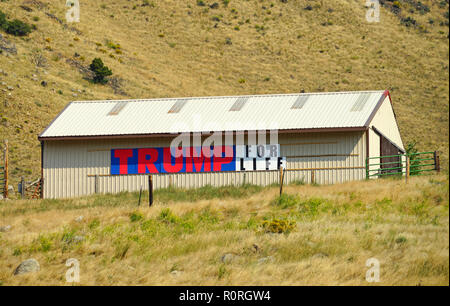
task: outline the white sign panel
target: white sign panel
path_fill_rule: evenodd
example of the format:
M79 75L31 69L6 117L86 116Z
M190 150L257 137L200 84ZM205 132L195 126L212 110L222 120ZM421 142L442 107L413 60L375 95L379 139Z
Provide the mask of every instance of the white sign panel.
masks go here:
M246 145L236 146L236 171L255 171L274 170L278 170L281 168L286 169L286 158L280 156L280 147L279 143L274 145Z

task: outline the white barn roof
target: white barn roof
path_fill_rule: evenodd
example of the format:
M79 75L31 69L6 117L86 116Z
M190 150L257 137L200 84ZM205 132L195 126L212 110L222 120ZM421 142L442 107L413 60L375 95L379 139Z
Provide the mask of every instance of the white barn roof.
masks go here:
M69 103L66 107L40 135L39 139L78 137L166 134L190 132L235 131L268 130L276 129L284 130L337 129L367 127L381 104L389 94L388 91L364 91L360 92L317 93L214 97L157 99L139 100L77 101Z

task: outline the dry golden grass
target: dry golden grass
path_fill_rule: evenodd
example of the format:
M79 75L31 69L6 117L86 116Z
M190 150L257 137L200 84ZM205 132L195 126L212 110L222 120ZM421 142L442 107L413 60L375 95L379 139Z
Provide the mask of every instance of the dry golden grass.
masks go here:
M204 199L196 202L160 201L162 194L157 194L155 207L137 207L137 194L104 195L72 200L7 201L0 204L0 225L12 225L11 231L0 233L0 285L65 285L66 259L77 258L81 266L81 285L371 285L365 281L366 260L375 256L381 264L381 285L449 285L449 210L448 176L434 175L414 178L407 184L402 180L386 180L358 182L329 186L289 186L285 188L286 198L294 201L283 201L284 207L273 202L278 197L278 187L266 188L243 198ZM275 218L296 221L295 229L288 234L269 234L262 231L261 222ZM40 262L41 272L13 277L13 271L20 262L29 258L35 258ZM230 263L223 263L220 258L227 253L235 254L235 260ZM84 241L77 243L65 243L75 235L83 235ZM272 258L262 264L259 260L266 257ZM81 222L74 221L80 215L85 216Z
M65 1L42 1L47 7L41 10L29 3L34 12L27 12L19 7L25 1L12 1L0 2L0 9L8 14L10 18L18 18L37 25L37 30L24 39L3 34L5 38L16 44L19 55L7 57L0 54L0 68L8 74L0 76L0 81L15 87L13 91L0 91L0 139L9 138L11 149L11 174L15 183L23 175L29 179L39 177L39 145L36 136L70 100L252 94L381 89L390 89L404 142L417 141L420 150L442 150L443 167L448 170L448 106L449 90L448 67L449 55L448 27L439 24L448 20L443 15L448 9L448 3L440 8L440 1L422 0L432 9L428 14L410 13L411 6L404 1L403 15L416 18L425 29L404 27L393 13L382 7L380 23L366 23L364 1L345 0L327 1L242 1L231 0L227 8L219 1L219 9L197 6L195 0L183 1L153 1L154 6L141 6L142 0L81 1L81 23L73 25L81 34L64 27L45 13L50 13L65 21ZM72 59L87 67L94 57L101 57L104 61L122 81L121 88L127 95L116 94L110 86L93 85L67 60ZM32 62L34 53L41 53L47 60L47 68L37 67ZM122 55L106 45L108 40L121 45ZM49 82L47 88L40 85L42 80ZM219 16L221 22L212 21L213 16ZM305 10L306 5L312 5L312 10ZM38 81L32 79L34 73Z

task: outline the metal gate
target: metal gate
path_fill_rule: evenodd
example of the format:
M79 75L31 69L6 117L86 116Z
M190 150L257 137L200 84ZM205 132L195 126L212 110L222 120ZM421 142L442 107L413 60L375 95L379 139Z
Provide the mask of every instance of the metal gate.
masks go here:
M440 162L438 150L433 152L425 152L405 154L372 157L366 158L366 179L375 177L398 176L415 176L424 174L431 171L440 171ZM373 163L374 160L379 160L380 162Z

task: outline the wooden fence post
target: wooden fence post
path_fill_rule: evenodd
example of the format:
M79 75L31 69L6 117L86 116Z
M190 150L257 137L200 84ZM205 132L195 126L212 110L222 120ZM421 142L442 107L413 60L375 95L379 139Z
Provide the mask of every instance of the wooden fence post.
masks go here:
M26 193L26 183L24 177L21 177L21 189L20 191L22 200L24 197L25 199Z
M367 181L370 177L369 164L369 158L366 158L366 164L365 162L366 172L366 179Z
M315 172L316 171L312 170L311 175L311 183L312 185L315 184Z
M99 193L98 192L99 187L98 189L99 181L99 175L95 175L95 187L94 191L95 189L95 194Z
M408 182L408 181L410 174L410 158L408 154L406 154L406 173L405 180L407 184Z
M283 169L281 166L280 171L280 175L279 179L280 183L280 196L282 195L283 187Z
M44 179L45 178L41 177L41 181L40 192L40 199L44 199Z
M5 198L8 198L8 191L9 186L8 177L8 140L5 140L4 157L4 194Z
M149 177L149 207L151 207L153 203L153 179L151 174Z
M439 151L435 151L434 153L434 157L435 169L437 172L440 172L440 160Z
M282 195L283 189L283 184L284 178L283 167L280 167L280 196Z
M142 185L140 188L139 197L138 206L140 206L142 193Z

